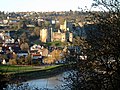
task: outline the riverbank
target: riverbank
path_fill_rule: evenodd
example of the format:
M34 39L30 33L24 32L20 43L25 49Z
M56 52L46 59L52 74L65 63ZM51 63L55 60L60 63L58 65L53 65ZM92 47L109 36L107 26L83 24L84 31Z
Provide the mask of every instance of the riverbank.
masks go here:
M32 70L30 66L26 67L28 66L24 66L24 70L23 68L24 72L23 72L21 68L21 71L17 72L14 72L10 73L12 72L7 73L11 78L10 79L11 83L15 83L16 81L16 83L20 82L24 82L30 80L40 79L47 78L58 75L66 71L67 71L67 65L51 65L47 66L32 66L33 69Z

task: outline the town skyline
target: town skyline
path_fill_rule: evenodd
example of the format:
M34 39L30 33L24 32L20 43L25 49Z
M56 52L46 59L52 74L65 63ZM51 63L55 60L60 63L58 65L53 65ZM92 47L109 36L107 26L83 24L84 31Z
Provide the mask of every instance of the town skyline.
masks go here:
M11 0L13 1L9 0L3 0L2 2L1 0L0 7L0 11L11 12L24 12L28 11L31 12L29 11L42 12L46 12L57 11L55 12L60 11L70 11L70 10L74 11L78 11L81 9L79 8L85 9L87 7L89 9L90 9L93 2L93 0L61 0L57 1L53 0L38 0L34 1L30 0L23 0L25 1L19 0Z

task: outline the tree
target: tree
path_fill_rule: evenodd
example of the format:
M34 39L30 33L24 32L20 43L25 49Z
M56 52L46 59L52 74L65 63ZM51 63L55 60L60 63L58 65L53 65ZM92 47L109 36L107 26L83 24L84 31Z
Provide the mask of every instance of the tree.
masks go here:
M50 25L50 21L45 21L45 27L49 27Z
M29 43L28 45L29 42L28 37L26 32L22 33L22 35L20 37L20 46L21 50L23 50L28 51L29 49Z
M69 76L70 77L66 79L69 83L68 87L69 87L73 90L116 90L120 90L120 47L119 49L120 43L120 4L119 0L93 0L97 3L93 4L97 6L97 7L103 5L107 10L107 12L91 12L90 19L91 17L92 22L94 22L94 26L91 27L94 27L87 31L87 38L82 40L85 42L78 43L81 48L82 53L78 53L71 51L68 59L72 59L72 63L74 59L74 63L71 64L73 70L72 71ZM83 60L80 58L78 57L81 55L87 55L87 60Z
M39 36L40 34L40 27L35 27L34 30L34 34L35 36Z
M21 29L23 23L24 22L20 21L18 23L18 29Z
M24 22L23 20L22 29L27 29L27 26L25 20Z
M21 50L28 51L29 50L29 46L28 43L24 42L20 45Z
M7 79L9 79L6 74L1 74L0 72L0 90L4 90L5 87L6 89L8 82L9 84L9 80Z
M57 62L58 61L59 62L60 61L62 57L60 55L62 51L57 49L58 50L54 50L51 52L49 57L47 57L44 59L45 63L49 64L53 64Z
M94 14L95 18L96 17L98 18L92 19L95 23L97 27L96 26L96 30L90 30L89 33L89 38L87 40L89 44L91 47L88 51L89 60L91 60L94 68L95 69L99 72L104 72L100 75L102 76L98 75L97 76L96 81L100 83L98 84L102 83L101 87L99 88L103 89L107 89L109 90L113 89L118 90L120 89L120 80L119 76L120 68L119 69L120 65L119 59L120 57L119 53L120 49L119 47L120 39L120 25L119 27L120 21L120 14L119 9L120 11L120 5L119 7L120 2L117 0L96 0L97 5L102 5L108 9L108 12ZM100 80L102 81L97 81Z

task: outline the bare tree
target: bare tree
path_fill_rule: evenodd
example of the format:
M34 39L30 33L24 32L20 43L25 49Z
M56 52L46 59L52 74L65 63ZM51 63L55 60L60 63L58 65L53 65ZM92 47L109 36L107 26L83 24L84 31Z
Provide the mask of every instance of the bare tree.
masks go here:
M119 0L94 0L96 3L93 5L99 6L103 5L107 10L105 13L105 11L101 12L91 12L90 18L93 23L94 21L94 25L87 31L87 38L85 39L81 39L84 41L78 40L77 42L78 44L81 48L82 53L78 53L71 51L68 59L72 59L73 60L69 60L73 62L74 59L74 63L71 64L72 68L71 72L66 80L69 82L68 87L73 90L108 90L120 90L120 47L119 49L120 43L120 4ZM80 58L78 57L81 55L87 55L87 60L83 60Z

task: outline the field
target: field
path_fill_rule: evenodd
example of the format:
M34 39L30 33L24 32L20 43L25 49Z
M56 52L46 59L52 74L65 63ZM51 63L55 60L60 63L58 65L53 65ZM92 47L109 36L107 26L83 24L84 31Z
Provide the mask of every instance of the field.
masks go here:
M45 66L28 66L14 65L0 65L0 73L12 74L19 73L29 72L36 71L41 71L39 70L43 71L41 70L47 70L56 68L60 66L61 65L57 65Z
M67 65L52 65L38 66L25 66L11 65L0 65L0 73L4 74L10 77L10 79L11 83L15 83L16 81L20 81L22 82L35 79L39 79L46 78L61 74L62 73L68 70L67 67Z

